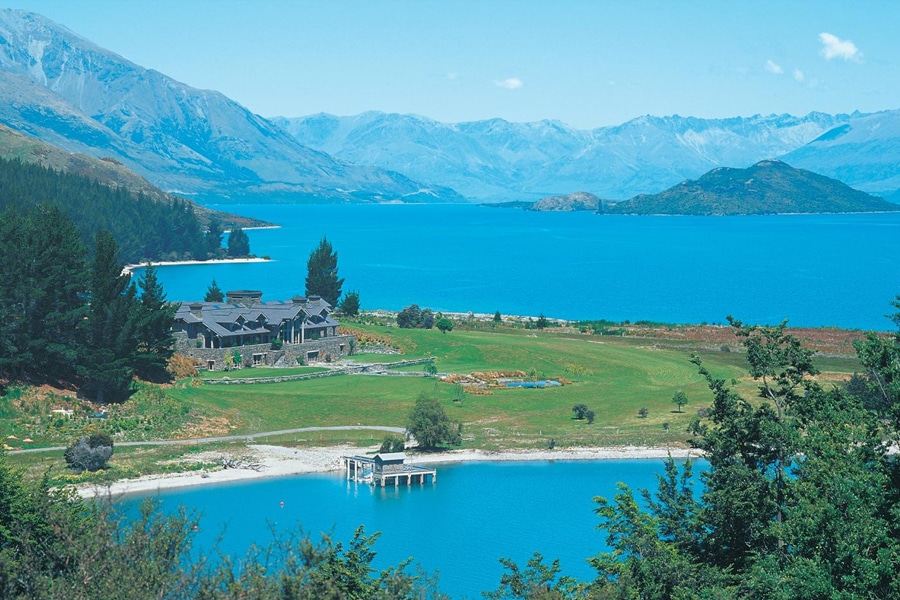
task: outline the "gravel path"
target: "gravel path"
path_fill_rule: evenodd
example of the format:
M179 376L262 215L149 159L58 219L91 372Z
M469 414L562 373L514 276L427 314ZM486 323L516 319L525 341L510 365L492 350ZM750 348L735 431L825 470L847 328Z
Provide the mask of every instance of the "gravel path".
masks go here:
M243 440L249 441L272 436L321 431L374 430L394 433L405 434L406 429L401 427L357 425L353 426L330 426L298 428L249 434L172 440L143 441L127 442L116 442L114 446L121 447L148 446L157 446L195 444L214 442L237 441ZM47 447L7 451L7 454L17 454L56 451L64 451L66 446Z

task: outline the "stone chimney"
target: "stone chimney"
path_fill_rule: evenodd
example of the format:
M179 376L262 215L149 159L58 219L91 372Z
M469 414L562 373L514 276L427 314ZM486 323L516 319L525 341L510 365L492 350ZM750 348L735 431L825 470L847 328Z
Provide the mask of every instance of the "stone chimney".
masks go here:
M255 304L261 303L262 292L257 290L234 290L226 292L226 302L233 304L239 304L247 308L251 308Z
M203 304L198 302L188 304L188 306L190 311L193 316L200 318L202 315Z

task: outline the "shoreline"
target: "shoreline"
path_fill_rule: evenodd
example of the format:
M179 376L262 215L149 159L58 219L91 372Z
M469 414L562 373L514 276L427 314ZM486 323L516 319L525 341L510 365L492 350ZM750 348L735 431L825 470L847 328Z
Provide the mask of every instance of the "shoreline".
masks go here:
M341 468L340 456L377 451L377 447L363 448L348 445L311 448L293 448L256 444L248 446L243 456L259 463L261 470L231 468L152 475L101 484L82 484L74 488L82 498L114 497L182 488L250 481L317 473L339 472ZM626 446L620 447L576 448L571 449L487 451L479 450L453 450L432 455L408 454L408 465L434 465L479 462L526 462L531 461L622 460L663 459L670 455L674 458L696 458L702 456L702 451L695 449ZM195 456L197 460L221 458L222 453Z
M155 267L186 266L197 265L224 264L263 263L273 261L269 259L258 257L252 258L241 258L198 260L170 261L163 261L157 262L149 261L145 263L124 265L122 273L132 275L134 270L140 268L144 268L149 264Z

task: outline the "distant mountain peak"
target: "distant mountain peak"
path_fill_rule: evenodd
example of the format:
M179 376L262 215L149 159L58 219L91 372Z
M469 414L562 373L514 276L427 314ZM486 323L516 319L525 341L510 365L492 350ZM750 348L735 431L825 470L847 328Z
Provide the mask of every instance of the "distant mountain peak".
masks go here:
M779 157L801 148L832 129L850 123L851 116L812 112L805 116L778 114L712 119L674 115L666 117L644 115L615 126L580 131L554 119L516 124L500 118L449 124L428 119L426 128L418 119L396 114L364 113L355 117L330 117L326 122L308 117L276 121L302 143L358 164L371 164L401 172L417 180L449 186L470 198L485 201L532 201L581 189L605 198L626 199L642 193L655 193L684 181L698 177L716 167L737 167Z
M22 11L0 10L0 122L64 149L94 156L109 156L130 167L163 189L180 191L219 202L256 196L278 196L280 201L311 198L335 202L369 202L432 198L417 192L426 187L441 201L462 201L460 195L442 185L423 185L402 174L371 166L357 166L305 146L271 122L256 115L218 92L198 89L176 81L155 70L143 68L84 39L44 17Z

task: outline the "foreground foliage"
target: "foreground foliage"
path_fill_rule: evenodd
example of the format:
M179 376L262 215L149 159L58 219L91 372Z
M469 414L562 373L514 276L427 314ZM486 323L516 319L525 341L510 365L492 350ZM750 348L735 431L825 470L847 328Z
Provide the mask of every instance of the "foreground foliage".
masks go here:
M897 422L883 421L840 387L825 387L814 380L813 354L780 327L750 327L731 319L731 325L746 350L751 374L758 384L758 399L750 401L734 391L726 381L716 378L699 359L694 360L715 398L708 422L696 422L697 445L705 451L711 468L702 477L702 493L696 498L690 463L680 472L670 459L655 495L642 491L644 509L627 486L613 499L598 498L598 513L613 551L591 559L604 586L616 588L621 597L660 598L895 598L900 596L900 585L895 576L900 566L900 514L898 510L900 469L887 449L897 442ZM859 345L862 361L870 370L870 385L884 390L896 415L900 398L888 382L900 375L900 333L887 340L874 335Z

